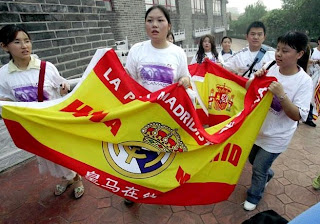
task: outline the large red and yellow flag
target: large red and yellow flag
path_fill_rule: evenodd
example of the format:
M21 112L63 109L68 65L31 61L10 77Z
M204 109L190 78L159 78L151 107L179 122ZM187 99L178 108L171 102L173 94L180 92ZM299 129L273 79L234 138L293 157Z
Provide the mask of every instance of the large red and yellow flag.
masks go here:
M268 78L254 80L247 92L244 88L245 80L228 72L213 63L204 63L197 68L189 67L194 76L203 77L202 82L198 85L200 96L209 109L209 120L218 119L215 125L205 129L184 88L174 84L151 94L127 75L113 50L106 49L97 51L89 65L81 81L70 94L60 99L41 103L24 103L2 102L2 116L16 146L69 168L77 172L91 182L118 195L136 202L158 204L183 205L209 204L226 200L235 188L245 162L270 105L272 96L266 89L272 79Z

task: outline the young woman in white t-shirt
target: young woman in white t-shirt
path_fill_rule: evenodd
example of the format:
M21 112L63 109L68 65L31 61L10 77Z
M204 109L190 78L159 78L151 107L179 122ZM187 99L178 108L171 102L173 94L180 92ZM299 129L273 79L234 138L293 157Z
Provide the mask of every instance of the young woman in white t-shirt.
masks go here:
M233 55L233 51L231 49L232 42L232 38L227 36L224 36L221 41L221 45L222 49L219 53L218 58L223 61L221 61L219 62L223 63Z
M193 58L190 64L193 64L198 63L198 64L202 63L205 58L207 58L212 61L217 63L221 61L221 58L219 61L219 55L216 49L216 46L215 41L213 36L208 34L200 38L199 46L198 50L196 54Z
M25 29L16 25L5 25L0 31L0 42L2 49L10 55L10 62L0 68L0 100L23 102L27 102L38 101L38 86L40 66L41 61L31 54L32 50L32 45L30 36ZM40 173L50 172L51 175L62 179L60 183L56 185L54 193L57 197L58 196L65 192L68 186L74 185L74 194L75 198L79 198L84 194L84 189L81 178L76 172L49 161L41 157L37 156ZM52 100L60 97L66 94L70 88L70 86L67 81L61 76L55 66L51 62L46 62L45 75L43 87L43 100Z
M264 75L277 77L277 81L273 81L268 88L274 96L271 106L261 129L249 156L249 160L252 165L252 180L251 185L247 192L247 198L244 204L244 209L249 211L254 210L261 199L266 186L274 174L271 168L272 163L280 154L286 150L292 138L297 127L297 121L307 119L312 93L312 81L309 75L305 71L307 67L309 57L308 42L308 38L305 34L298 32L290 32L278 38L278 42L275 56L277 64L270 67L270 63L266 64L264 68L256 73L255 76L260 76ZM247 86L253 81L248 80ZM270 68L266 71L269 66Z
M171 27L171 22L169 14L166 8L160 5L156 5L150 8L149 8L145 15L145 28L150 40L144 41L133 45L129 52L125 67L130 76L134 78L137 82L150 91L154 92L174 83L178 83L186 88L190 87L190 75L188 70L187 59L186 55L182 48L172 43L167 40L167 35Z

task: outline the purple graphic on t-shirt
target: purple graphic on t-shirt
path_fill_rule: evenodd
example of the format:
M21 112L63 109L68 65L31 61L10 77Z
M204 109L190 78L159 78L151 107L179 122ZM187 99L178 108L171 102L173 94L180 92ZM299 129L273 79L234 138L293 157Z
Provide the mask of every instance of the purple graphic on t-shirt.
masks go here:
M174 75L173 73L173 69L171 68L159 65L144 65L142 69L141 70L141 76L142 80L152 81L164 83L168 84L172 84L173 82Z
M24 86L26 87L22 87L16 88L14 90L15 94L15 98L20 102L29 102L38 101L38 87L32 86ZM43 93L44 97L44 101L49 99L48 96L48 94L44 91Z
M274 111L279 112L283 109L282 108L281 104L279 100L276 96L274 96L271 104L271 107Z

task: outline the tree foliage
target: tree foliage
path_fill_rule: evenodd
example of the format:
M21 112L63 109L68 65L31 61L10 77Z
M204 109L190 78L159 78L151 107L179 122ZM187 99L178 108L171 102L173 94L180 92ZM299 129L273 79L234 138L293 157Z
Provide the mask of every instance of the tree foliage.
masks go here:
M294 30L304 32L312 39L317 39L320 34L320 15L319 11L320 7L320 0L282 0L282 8L270 11L266 11L266 6L259 1L252 5L247 6L244 13L235 21L231 21L230 24L231 31L230 35L237 37L244 37L246 33L247 26L252 22L258 20L264 22L267 29L267 43L275 46L277 37L289 31L293 31Z
M254 21L258 20L263 16L267 14L266 7L260 0L254 4L250 5L248 5L245 9L245 13L240 16L239 16L238 20L234 21L230 24L231 28L233 31L235 35L243 35L246 31L248 24L249 24Z

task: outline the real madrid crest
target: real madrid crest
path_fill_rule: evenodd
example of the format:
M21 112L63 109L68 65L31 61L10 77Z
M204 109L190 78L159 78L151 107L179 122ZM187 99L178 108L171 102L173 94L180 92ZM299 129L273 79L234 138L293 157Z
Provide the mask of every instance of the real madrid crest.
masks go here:
M143 138L141 142L125 142L122 144L115 144L103 142L102 146L105 157L112 168L122 175L133 178L147 178L159 174L169 166L175 157L175 152L180 152L187 151L187 148L181 140L180 136L177 131L165 125L163 125L157 122L153 122L146 125L140 130L143 135Z

